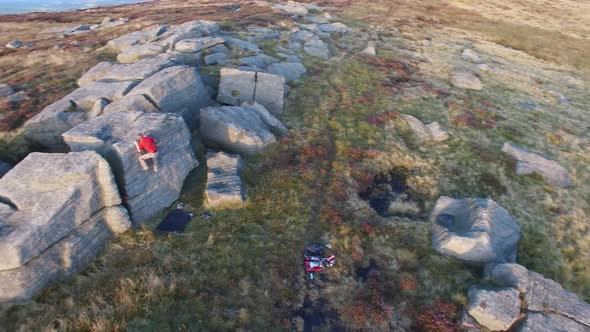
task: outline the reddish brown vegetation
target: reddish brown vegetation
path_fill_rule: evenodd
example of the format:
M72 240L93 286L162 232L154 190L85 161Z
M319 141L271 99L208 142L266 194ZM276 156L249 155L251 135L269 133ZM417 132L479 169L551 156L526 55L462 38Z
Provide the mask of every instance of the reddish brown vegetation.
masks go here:
M436 302L429 308L419 314L416 320L416 325L420 331L429 332L452 332L459 331L457 319L458 306L454 303L449 303L440 300Z

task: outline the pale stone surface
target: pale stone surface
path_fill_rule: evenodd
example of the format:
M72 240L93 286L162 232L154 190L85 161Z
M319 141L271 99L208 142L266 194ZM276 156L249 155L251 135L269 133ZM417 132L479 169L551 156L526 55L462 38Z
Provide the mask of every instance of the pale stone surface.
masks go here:
M468 295L469 299L468 312L479 324L493 331L504 331L509 329L516 321L519 317L520 313L520 303L519 292L513 288L496 288L477 286L472 286L469 290Z
M376 56L376 47L374 42L369 42L367 46L361 53L361 54L369 56Z
M94 83L94 82L99 80L105 76L113 66L113 63L109 62L100 62L88 71L81 77L77 81L78 86L83 87Z
M167 44L152 42L153 43L140 44L134 45L128 48L124 51L117 55L118 62L125 64L134 63L142 59L147 58L153 57L160 54L164 53L168 48Z
M78 89L56 102L46 107L38 114L26 122L24 126L26 137L34 142L51 150L62 151L65 147L61 134L70 129L88 120L92 114L90 112L96 101L102 98L112 101L122 99L131 88L136 85L136 81L114 82L113 83L97 82Z
M332 33L345 33L351 30L345 24L341 23L330 23L328 24L322 24L317 27L323 32Z
M470 264L479 265L494 262L515 262L517 250L517 244L520 238L520 228L514 219L507 211L492 200L480 198L454 199L442 195L437 201L430 216L430 220L432 224L432 247L441 254L453 256Z
M516 168L516 173L520 175L523 174L539 173L550 185L561 187L568 187L572 185L572 182L568 172L564 167L557 162L546 158L541 155L532 152L520 147L508 143L504 143L502 150L517 161Z
M417 144L420 144L431 139L430 131L428 129L422 122L413 116L408 114L403 114L402 116L403 118L409 126L414 135Z
M540 274L530 270L527 289L525 295L525 299L528 311L548 312L552 312L575 320L580 323L590 327L590 304L586 303L578 296L566 290L559 284L551 279L545 278Z
M262 105L255 102L244 102L241 106L242 108L251 110L256 112L261 119L270 129L275 135L279 136L283 136L288 135L288 129L276 118Z
M268 73L284 77L286 82L290 82L299 79L303 75L307 73L305 66L299 62L283 62L281 63L277 63L271 64L268 68Z
M479 78L471 73L465 72L456 72L452 77L451 81L454 86L465 89L478 90L483 89L483 85Z
M577 322L561 315L548 312L547 313L531 312L527 312L526 319L521 324L516 331L521 332L590 332L590 327Z
M136 31L119 37L114 39L107 42L107 46L116 50L123 52L137 44L141 44L156 40L164 33L168 30L167 26L159 25L161 26L154 26L142 31Z
M220 72L220 81L217 99L219 102L232 105L240 105L246 101L253 101L256 82L256 73L247 71L242 71L230 68L222 68Z
M480 326L474 318L469 314L467 310L463 310L461 317L460 328L461 326L461 331L466 332L480 332L481 330Z
M432 140L436 142L441 142L446 140L450 137L447 131L443 129L441 125L437 122L432 122L426 126L430 134Z
M78 84L81 86L86 86L90 84L94 81L112 82L123 81L130 81L143 80L160 71L168 67L176 65L175 58L172 54L164 54L141 60L135 63L126 65L120 64L113 64L106 62L100 63L98 64L79 79Z
M505 287L512 287L517 288L520 292L525 293L528 285L529 271L524 267L518 264L512 263L505 263L503 264L491 264L485 267L485 272L486 278L492 281L494 284Z
M214 147L220 147L228 151L240 154L240 155L249 156L257 154L276 141L275 137L261 118L256 111L235 106L223 106L219 107L211 107L201 109L200 122L200 132L205 144Z
M23 42L19 40L13 40L5 45L6 48L15 49L19 48L23 46Z
M303 4L298 2L291 1L280 3L273 5L274 6L272 7L276 9L292 15L305 15L309 12L308 8Z
M104 157L111 165L119 188L123 194L123 200L128 209L134 224L143 222L156 213L169 206L178 199L184 181L189 172L198 165L197 161L191 149L191 136L183 120L179 115L167 113L115 112L98 117L76 127L64 134L64 139L72 151L94 150ZM151 170L143 171L137 159L140 155L136 150L134 143L139 132L146 132L155 139L158 147L158 173Z
M471 49L465 49L462 54L461 57L464 59L474 63L481 63L481 59L478 54Z
M256 88L254 101L262 105L273 114L277 115L283 112L285 90L284 89L285 79L281 76L264 73L256 73Z
M324 58L329 58L331 54L328 45L324 42L318 38L314 39L312 39L305 42L304 47L304 51L308 54L312 56Z
M235 50L240 50L254 52L260 52L260 48L256 44L230 37L225 37L225 43L230 49Z
M135 111L152 113L161 111L155 106L143 95L134 95L132 96L127 96L119 100L109 104L104 107L102 114L106 114L114 112L131 112Z
M141 83L130 92L128 96L141 95L145 95L163 112L176 113L182 115L189 128L194 128L198 120L199 110L204 107L212 105L213 101L210 99L209 94L200 77L196 68L184 66L173 66L165 69L153 75Z
M240 62L245 65L258 68L265 69L268 65L279 62L279 60L273 57L262 54L257 54L257 55L246 57L240 58Z
M96 100L92 108L88 113L88 118L93 118L98 116L102 114L104 109L109 103L110 102L106 99L103 98Z
M121 199L110 167L104 159L94 152L84 152L82 153L55 154L31 153L0 180L0 196L2 200L0 207L0 270L5 270L17 268L30 261L104 208L120 205Z
M220 44L222 44L226 41L222 38L218 37L203 37L201 38L196 38L184 39L177 42L174 47L177 51L185 53L196 53Z
M67 280L80 271L95 258L99 255L107 244L115 235L124 231L130 227L127 211L122 206L106 207L94 214L82 224L73 230L38 256L16 269L0 271L0 303L5 302L14 303L29 301L44 288L55 282Z
M217 153L207 153L207 165L208 169L207 180L207 185L205 193L206 199L206 204L208 208L236 207L241 207L244 203L245 197L240 176L242 165L242 158L238 155L233 155L221 152Z

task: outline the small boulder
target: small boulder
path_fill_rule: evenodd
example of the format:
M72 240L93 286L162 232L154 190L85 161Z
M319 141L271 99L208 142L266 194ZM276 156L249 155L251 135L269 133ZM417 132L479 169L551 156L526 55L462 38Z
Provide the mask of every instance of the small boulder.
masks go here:
M483 89L483 85L479 78L471 73L465 72L456 72L452 77L452 84L457 87L464 89L479 90Z
M417 144L420 144L431 139L430 131L428 129L421 121L411 115L403 114L402 116L403 118L409 126L414 135Z
M244 203L245 197L240 175L241 169L243 164L242 159L239 155L232 155L221 152L216 153L207 153L207 166L208 170L207 177L207 186L205 191L206 203L208 208L242 207Z
M166 113L120 112L114 112L95 118L76 127L63 134L64 140L72 151L81 151L90 150L95 151L104 157L112 167L118 185L123 195L123 200L134 223L141 223L170 205L179 198L183 183L191 170L199 165L191 149L191 135L183 120L179 115ZM134 144L138 132L148 132L150 136L155 137L158 148L158 172L150 171L143 171L137 159L139 155Z
M175 43L174 49L180 52L185 53L194 53L199 52L204 50L224 43L226 41L222 38L218 37L201 37L203 38L198 38L184 39L179 41Z
M262 54L258 54L258 55L240 58L240 60L241 64L242 64L256 68L265 69L268 65L279 62L279 60L273 57Z
M436 142L441 142L446 140L450 137L449 136L448 132L443 129L441 125L437 122L433 122L425 126L427 127L430 134L432 140Z
M268 73L284 77L286 82L290 82L299 79L303 75L307 73L305 66L299 62L283 62L271 64L268 68Z
M129 96L140 95L145 95L152 102L163 112L176 113L182 115L190 129L194 128L198 120L199 109L211 105L212 101L207 90L200 77L196 68L184 66L173 66L165 69L153 75L142 82L129 92Z
M114 39L107 42L107 46L111 48L119 51L124 52L135 45L147 43L158 39L163 34L168 30L168 26L162 25L158 25L141 31L137 31L124 35Z
M18 40L13 40L5 45L6 48L15 49L17 49L23 46L23 45L22 41Z
M512 263L516 260L517 246L520 236L520 228L512 216L503 208L491 199L477 198L458 199L442 196L437 201L430 216L430 220L432 224L432 247L439 253L452 256L474 265L482 265L494 262L502 263L507 262Z
M567 169L555 161L535 153L509 143L504 143L502 150L505 153L516 160L516 173L519 175L536 173L540 175L551 185L565 188L571 186L572 182Z
M231 50L246 51L253 52L257 53L261 51L257 44L230 37L225 37L225 43Z
M478 323L492 331L506 331L516 322L519 317L521 304L518 290L511 288L496 288L477 286L470 287L468 294L469 301L468 308L468 312Z
M291 1L289 1L285 3L278 3L273 5L273 8L284 12L291 15L305 15L309 12L308 8L303 4L298 2Z
M138 81L143 80L160 71L165 68L177 65L175 57L170 54L162 54L154 57L143 59L132 64L113 64L109 62L101 62L84 74L78 81L79 86L86 86L96 81L108 82L127 81Z
M214 53L209 55L208 55L203 58L206 65L214 65L219 63L219 61L226 60L229 58L229 57L227 53Z
M0 98L3 98L8 96L14 94L14 91L12 87L6 84L0 84Z
M303 48L306 53L312 56L323 58L328 58L332 55L331 54L330 50L327 44L318 38L317 38L306 41Z
M220 107L211 107L201 109L200 120L200 130L204 143L209 146L216 147L221 147L227 151L246 156L251 156L257 154L276 141L275 137L256 111L235 106L222 106Z
M462 52L461 57L461 58L477 64L481 63L481 59L478 54L471 49L466 49Z
M529 271L524 267L518 264L512 263L504 263L502 264L491 264L486 266L485 271L486 279L490 280L496 285L504 287L513 287L517 289L522 293L526 292L529 280Z
M327 24L322 24L317 27L323 32L330 33L346 33L350 31L350 28L345 25L346 24L340 23L331 23Z
M361 53L362 55L371 56L376 56L376 50L375 43L373 42L369 42L367 46Z

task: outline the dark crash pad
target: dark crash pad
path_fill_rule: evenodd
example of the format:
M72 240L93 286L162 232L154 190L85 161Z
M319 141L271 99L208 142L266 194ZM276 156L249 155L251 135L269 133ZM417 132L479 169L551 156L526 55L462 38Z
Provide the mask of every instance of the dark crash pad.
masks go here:
M176 209L171 211L157 227L156 230L165 232L182 233L186 227L187 224L192 220L193 214L185 211L181 209Z

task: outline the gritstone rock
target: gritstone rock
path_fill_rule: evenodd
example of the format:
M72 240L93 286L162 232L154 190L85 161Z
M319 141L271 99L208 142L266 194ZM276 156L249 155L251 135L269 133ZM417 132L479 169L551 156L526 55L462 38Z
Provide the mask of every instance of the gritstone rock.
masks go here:
M546 158L538 154L529 151L525 149L508 143L504 143L502 150L517 161L516 168L516 173L520 175L524 174L539 173L550 185L562 187L568 187L572 185L572 183L567 170L561 165L555 161Z
M204 57L204 61L206 65L214 65L219 63L220 61L225 60L229 58L228 54L224 53L213 53L215 54L211 54Z
M497 288L477 286L472 286L469 290L468 295L469 299L468 312L479 324L493 331L504 331L511 327L519 317L520 313L520 303L519 292L513 288Z
M185 53L196 53L220 44L222 44L226 41L222 38L216 37L204 37L202 38L198 38L184 39L177 42L174 47L177 51Z
M430 220L432 224L432 247L441 254L453 256L470 264L479 265L494 262L515 262L517 250L517 244L520 238L520 228L512 216L503 208L491 199L475 198L469 198L460 200L442 196L437 201L430 216Z
M238 39L230 37L226 37L225 39L225 43L230 49L235 50L240 50L253 52L257 53L260 52L260 48L255 44Z
M119 100L109 104L104 107L102 114L106 114L114 112L135 112L133 111L150 113L157 112L161 111L155 106L143 95L134 95L132 96L127 96Z
M134 223L140 223L145 221L154 214L171 205L179 196L184 181L189 172L198 165L197 161L191 149L191 136L183 120L179 115L167 113L115 112L98 117L76 127L64 134L64 140L73 151L94 150L104 157L111 165L124 202ZM152 166L149 171L143 171L138 161L139 154L136 150L134 143L138 132L146 132L155 139L158 147L158 172L154 172Z
M329 58L331 54L328 45L322 41L318 38L314 39L312 39L305 42L304 47L304 51L308 54L312 56L324 58Z
M291 15L305 15L308 13L308 9L304 4L292 1L289 1L285 3L280 3L273 5L273 8L284 12Z
M417 144L420 144L431 139L430 131L428 129L421 121L411 115L403 114L402 116L406 122L409 126L414 135Z
M288 129L276 118L262 105L255 102L251 103L252 102L244 102L240 107L251 110L256 112L261 119L271 130L275 135L279 136L283 136L288 135Z
M481 61L481 59L477 53L470 49L465 49L462 54L461 57L464 59L474 63L480 63Z
M437 142L441 142L446 140L450 137L449 136L448 132L443 129L441 125L437 122L434 122L427 125L426 126L430 133L431 139Z
M262 105L273 114L282 114L284 94L284 87L285 79L280 76L269 74L244 71L228 68L222 68L217 99L218 101L226 104L238 106L245 102L250 102L255 101Z
M457 87L465 89L477 90L481 90L483 87L483 85L479 78L472 74L467 72L456 72L452 77L452 84Z
M82 87L93 83L97 81L109 82L126 81L143 80L165 68L176 65L174 56L170 54L163 54L152 58L144 59L132 64L127 65L119 64L113 64L109 62L101 62L84 74L78 81L78 85Z
M242 165L242 158L238 155L232 155L221 152L217 153L207 153L207 166L208 170L207 179L207 185L205 194L207 207L211 208L224 207L241 207L244 202L244 194L240 177Z
M537 312L528 312L525 319L516 331L519 332L590 332L590 327L584 325L560 315L548 312L543 313Z
M140 31L136 31L119 37L114 39L107 42L107 46L121 52L124 52L135 45L147 43L148 42L157 40L163 33L167 31L168 27L166 26L155 26L148 29Z
M512 287L516 288L522 293L526 292L526 288L528 287L528 281L529 271L524 267L518 264L512 263L504 263L502 264L490 264L485 267L485 272L486 278L494 282L494 284L505 287Z
M286 62L280 63L271 64L268 68L268 72L271 74L278 75L284 77L286 82L290 82L299 79L303 75L307 73L307 71L304 65L298 62Z
M147 58L153 57L160 54L164 53L168 48L167 44L162 44L155 42L154 43L140 44L134 45L128 48L117 56L117 60L121 63L125 64L134 63L142 59Z
M345 33L351 30L345 25L341 23L330 23L328 24L322 24L318 27L322 32L333 33Z

